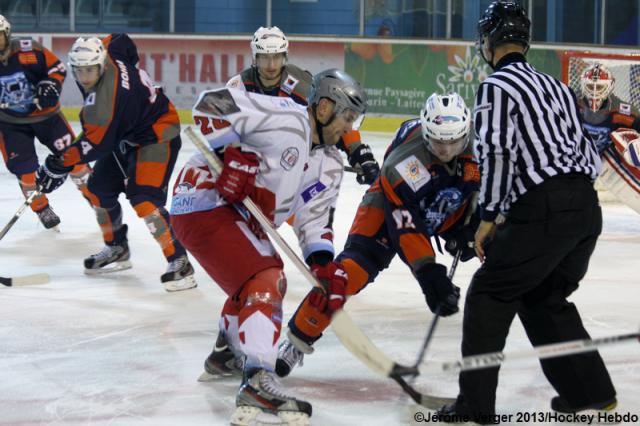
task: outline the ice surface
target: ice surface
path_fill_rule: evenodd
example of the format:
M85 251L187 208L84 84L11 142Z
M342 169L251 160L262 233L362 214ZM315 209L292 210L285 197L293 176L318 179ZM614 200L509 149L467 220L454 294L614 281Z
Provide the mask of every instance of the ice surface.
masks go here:
M166 266L160 250L123 196L125 221L129 224L133 269L109 276L84 276L82 259L102 248L101 238L92 210L69 181L49 199L61 218L60 233L44 230L33 213L28 210L0 243L0 276L47 272L53 277L49 285L0 289L0 424L16 426L38 424L82 425L92 424L227 425L233 409L238 379L227 379L212 383L196 382L216 336L218 314L226 297L196 264L197 290L166 294L159 280ZM376 376L342 347L332 332L327 332L305 364L282 383L290 391L314 404L313 425L410 425L414 407L393 381ZM607 204L604 209L605 225L587 277L572 298L581 311L585 325L594 337L636 331L639 325L640 284L637 276L640 247L640 217L621 204ZM418 286L406 266L397 260L369 288L348 303L348 312L380 348L402 362L413 363L431 317ZM502 367L497 406L499 413L547 411L553 392L534 359ZM640 414L640 347L633 343L601 350L618 391L621 412ZM459 356L462 314L441 320L426 359L433 361L451 361ZM341 249L364 188L356 184L354 176L347 173L335 218L336 246ZM22 201L16 179L0 166L0 225L5 225ZM425 391L453 397L457 391L457 375L439 373L420 377L416 384ZM285 321L292 314L309 286L290 264L286 265L289 287L285 302ZM508 341L506 351L530 348L520 323L515 320ZM454 281L465 290L478 263L475 259L459 267ZM390 135L364 134L380 160ZM195 149L186 141L178 161L181 165ZM293 231L281 229L287 240L295 247ZM441 256L444 264L452 262L450 256ZM47 152L38 147L41 160Z

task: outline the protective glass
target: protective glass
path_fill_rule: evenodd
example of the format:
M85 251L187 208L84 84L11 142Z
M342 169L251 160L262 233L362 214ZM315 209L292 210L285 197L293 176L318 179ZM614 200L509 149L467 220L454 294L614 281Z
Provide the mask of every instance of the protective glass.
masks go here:
M363 122L366 114L361 114L349 108L345 108L340 111L336 113L336 116L340 116L346 123L350 125L353 130L359 130L359 129Z

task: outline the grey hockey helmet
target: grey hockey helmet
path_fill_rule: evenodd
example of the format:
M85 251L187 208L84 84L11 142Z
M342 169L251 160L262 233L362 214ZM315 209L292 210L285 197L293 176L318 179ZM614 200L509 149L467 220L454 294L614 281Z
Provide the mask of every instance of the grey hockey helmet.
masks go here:
M337 69L328 69L315 75L312 80L309 96L309 105L315 108L322 98L327 98L335 103L334 115L342 114L346 111L352 111L358 115L358 119L354 123L354 129L357 129L361 123L366 111L367 103L367 96L365 91L359 82L345 72Z

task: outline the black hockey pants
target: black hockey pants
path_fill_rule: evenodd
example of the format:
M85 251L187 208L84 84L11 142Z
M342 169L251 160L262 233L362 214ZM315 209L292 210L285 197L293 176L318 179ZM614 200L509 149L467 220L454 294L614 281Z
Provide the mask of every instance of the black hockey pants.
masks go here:
M602 216L596 193L590 180L581 173L554 177L531 189L512 205L505 223L499 227L493 242L487 246L486 261L474 275L467 294L464 308L462 354L466 356L502 350L513 318L518 315L533 346L589 338L576 307L565 299L575 290L586 273L589 261L602 227ZM543 372L556 391L574 408L615 398L615 390L600 355L596 351L583 354L541 360ZM499 367L461 373L459 378L460 392L458 401L462 413L477 415L494 415Z

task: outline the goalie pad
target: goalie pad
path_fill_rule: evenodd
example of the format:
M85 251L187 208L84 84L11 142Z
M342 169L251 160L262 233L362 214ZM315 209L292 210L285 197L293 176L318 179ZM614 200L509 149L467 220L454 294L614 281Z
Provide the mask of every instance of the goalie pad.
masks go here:
M623 128L615 131L611 132L610 137L618 153L620 153L626 163L637 168L640 167L640 134L636 130Z
M636 138L631 139L632 134L616 131L611 136L614 144L606 149L602 154L603 164L602 173L597 181L618 198L622 202L640 214L640 168L633 166L625 157L625 151L629 158L629 145L635 143L632 149L635 149L635 145L640 143L640 139ZM633 132L636 136L640 136L637 132L624 129L627 132Z

